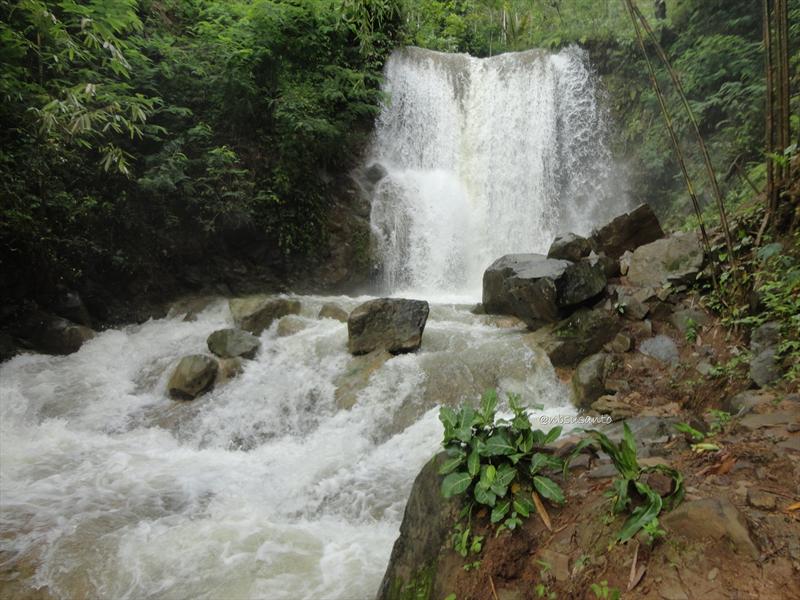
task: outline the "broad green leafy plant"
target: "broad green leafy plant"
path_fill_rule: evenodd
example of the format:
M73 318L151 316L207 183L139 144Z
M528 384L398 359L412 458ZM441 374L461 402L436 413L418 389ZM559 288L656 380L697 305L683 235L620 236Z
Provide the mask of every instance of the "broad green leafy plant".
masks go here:
M657 465L649 467L642 467L638 464L635 440L629 426L624 422L622 439L616 444L600 431L592 430L588 432L590 436L579 444L577 450L594 442L610 457L619 475L613 482L610 494L613 499L612 513L619 514L630 510L630 514L617 536L617 540L622 542L631 538L644 527L653 528L652 521L658 518L663 510L670 510L682 502L684 493L683 478L680 472L665 465ZM643 476L656 471L672 479L671 492L663 498L644 481Z
M484 393L478 410L466 406L456 410L449 407L441 407L439 416L444 426L443 444L448 456L438 472L444 476L441 488L442 494L447 498L466 493L470 505L479 504L491 509L491 523L502 523L502 527L513 530L537 508L531 500L533 490L554 504L561 505L566 501L561 487L544 473L564 471L565 461L552 455L546 447L561 435L561 426L545 432L533 428L526 409L521 405L519 396L509 394L508 400L513 416L510 420L496 417L498 398L495 390Z

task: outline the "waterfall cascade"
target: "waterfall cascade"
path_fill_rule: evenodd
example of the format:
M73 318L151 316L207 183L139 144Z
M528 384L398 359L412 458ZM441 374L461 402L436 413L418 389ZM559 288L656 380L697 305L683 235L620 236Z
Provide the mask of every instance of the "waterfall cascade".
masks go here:
M496 257L513 252L545 252L555 235L564 231L586 234L595 223L624 210L623 194L612 176L612 160L605 141L607 121L598 101L598 91L582 50L573 47L556 54L535 50L480 59L461 54L448 54L408 47L394 53L386 66L387 102L379 119L370 161L381 163L388 173L373 189L371 221L386 292L479 297L482 272Z

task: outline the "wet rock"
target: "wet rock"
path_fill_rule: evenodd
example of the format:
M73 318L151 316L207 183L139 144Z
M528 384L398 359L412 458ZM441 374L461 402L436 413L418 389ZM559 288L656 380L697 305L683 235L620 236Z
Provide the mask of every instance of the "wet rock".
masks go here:
M607 391L615 393L624 393L630 391L630 385L627 380L617 379L606 379L604 384Z
M222 358L229 358L242 357L248 359L253 359L261 345L260 340L255 336L245 331L238 329L230 328L215 331L208 337L207 342L208 349L214 354Z
M736 552L745 554L757 559L758 551L750 537L744 520L734 505L725 498L704 498L685 502L669 513L662 520L664 526L670 531L689 539L704 542L726 539L732 544Z
M632 346L632 340L630 336L625 333L619 333L604 347L609 351L615 353L624 353L629 351Z
M57 315L74 323L92 328L92 321L89 312L81 297L77 292L70 290L63 290L59 295L52 307L53 312Z
M273 298L262 296L253 296L244 298L236 298L229 301L230 310L237 327L259 336L264 330L269 328L275 320L290 314L299 314L302 304L297 300L293 300L282 298Z
M582 360L578 365L571 380L574 404L580 408L587 409L601 396L605 393L604 379L607 373L608 355L604 353L597 353Z
M631 417L635 412L633 408L627 403L621 400L615 395L604 395L591 404L591 408L601 414L608 414L614 421Z
M557 295L557 303L559 307L569 307L578 305L599 295L605 288L607 281L604 265L598 261L581 260L567 267L563 276L556 281Z
M4 332L0 332L0 363L8 360L17 354L18 350L17 346L12 336Z
M416 351L420 347L423 333L429 312L429 305L425 301L401 299L380 298L366 302L353 310L348 317L348 349L353 355L365 354L380 348L394 354Z
M591 242L587 239L572 233L568 233L561 236L556 237L548 251L547 258L567 260L572 262L576 262L583 258L588 256L592 250Z
M646 484L647 484L662 497L668 496L672 491L673 482L671 478L662 473L656 471L647 474L643 477Z
M643 320L647 315L649 311L649 307L634 296L618 289L617 296L617 310L627 319L637 321Z
M530 327L534 328L546 323L558 321L560 314L557 298L556 281L563 276L570 263L568 261L551 259L535 254L505 255L493 263L484 273L482 305L487 314L503 314L516 316L524 320Z
M241 374L244 368L244 362L241 357L237 357L233 358L221 358L218 362L218 369L215 381L215 385L224 383L232 379Z
M335 383L336 387L334 395L337 407L341 409L349 409L356 404L358 395L367 385L372 374L382 367L384 363L393 356L385 350L377 350L368 354L353 357L347 367L345 373L338 377Z
M620 274L620 266L618 261L602 253L598 254L592 252L585 260L593 266L599 266L603 271L607 279L618 277Z
M657 335L642 342L639 346L639 352L665 363L673 364L677 364L679 360L679 353L674 341L670 337L663 335Z
M329 303L324 304L319 311L318 318L328 318L337 320L341 322L347 322L349 313L335 303Z
M23 333L20 337L29 342L34 349L47 354L66 355L78 351L85 342L95 337L95 332L86 326L76 324L66 319L42 312L35 312L26 319L22 329Z
M752 487L747 490L747 502L751 507L762 510L774 510L776 506L776 496Z
M574 366L582 359L601 350L616 334L619 330L619 321L609 313L601 309L588 310L582 309L557 324L540 329L531 334L533 341L543 349L554 366Z
M515 254L502 257L493 263L485 272L483 278L483 306L487 314L501 314L517 316L525 321L531 329L557 321L563 314L562 309L578 305L600 294L605 287L606 279L601 266L584 261L574 263L564 260L551 259L537 254Z
M429 581L430 598L443 598L453 590L440 589L440 582L436 580L436 568L441 548L449 538L459 504L457 500L446 500L440 492L440 478L437 472L439 467L446 458L444 452L427 463L415 480L406 506L398 537L394 545L389 562L377 595L377 600L395 600L402 597L400 593L403 588L421 581Z
M761 390L745 390L727 399L723 404L723 409L731 414L746 413L758 406L766 406L770 404L776 399L773 393Z
M304 319L295 315L288 315L281 318L278 322L276 330L276 335L279 337L285 337L293 335L302 331L308 327L308 322Z
M168 385L168 393L172 398L182 400L192 400L210 388L216 377L219 367L218 363L214 358L203 355L191 355L182 358L171 375Z
M628 329L636 339L648 338L651 337L653 332L651 320L647 319L643 321L631 323L628 327Z
M642 204L632 211L617 217L609 223L592 234L592 240L598 249L611 258L617 259L626 251L632 251L643 245L662 238L664 234L656 216L648 205Z
M597 466L587 472L587 477L595 479L599 479L610 478L614 477L619 473L613 463L606 463Z
M666 284L692 283L702 269L704 258L704 252L697 234L690 232L674 234L667 238L657 240L636 249L633 254L627 276L629 282L634 285L645 286L662 286Z
M388 173L387 169L380 163L374 162L365 170L364 175L368 182L372 184L375 184L385 177Z
M754 330L751 335L750 345L750 349L753 353L757 353L767 349L778 345L780 341L780 324L775 322L768 322L763 324Z
M780 324L773 322L769 322L760 326L752 333L750 347L753 357L750 362L749 369L750 379L759 387L766 387L778 381L781 376L781 370L777 347L780 340Z
M769 428L784 425L788 425L797 421L797 415L789 412L773 412L775 413L757 414L749 414L745 416L739 421L739 425L745 429L752 431L763 428Z

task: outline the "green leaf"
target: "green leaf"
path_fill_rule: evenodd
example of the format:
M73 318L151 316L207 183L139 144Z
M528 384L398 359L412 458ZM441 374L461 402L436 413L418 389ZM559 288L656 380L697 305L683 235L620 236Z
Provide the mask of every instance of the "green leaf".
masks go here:
M451 473L444 478L441 488L442 493L445 498L450 498L455 495L463 493L469 486L473 479L473 478L468 472L458 471L460 472Z
M441 406L439 412L439 419L445 427L455 428L458 422L458 418L454 410L450 407L446 406Z
M543 469L549 463L549 458L546 454L537 452L533 454L531 461L530 471L531 475L535 475Z
M479 453L477 449L473 449L469 454L467 465L468 471L470 475L474 477L474 476L478 475L480 468L480 457Z
M562 429L560 425L549 430L545 436L543 445L549 444L556 440L561 435Z
M510 442L506 434L503 430L498 430L486 441L485 454L487 456L510 455L515 453L516 449Z
M648 523L654 519L657 518L662 508L662 500L659 494L657 493L644 483L636 482L636 487L640 494L646 496L646 503L636 508L625 522L617 537L618 540L622 542L629 539Z
M489 489L486 489L480 486L476 486L474 490L474 495L475 499L478 503L490 506L494 506L497 498L496 494Z
M496 473L495 484L502 486L508 486L513 481L517 474L517 469L507 464L502 464L499 468Z
M520 496L520 497L515 498L513 506L515 511L525 517L527 517L536 510L534 503L530 500L524 497Z
M480 414L485 424L492 424L494 421L497 402L497 393L493 388L485 392L482 397L480 407Z
M497 523L501 521L506 515L510 509L511 501L507 499L498 502L492 511L490 519L491 523Z
M481 467L480 475L480 479L477 485L487 490L493 485L496 475L496 468L491 465L486 465Z
M562 489L553 481L547 477L536 475L533 479L534 486L537 492L543 497L559 505L565 503L565 499Z
M447 460L440 466L438 471L440 475L445 475L453 471L460 466L463 462L463 456L456 456Z

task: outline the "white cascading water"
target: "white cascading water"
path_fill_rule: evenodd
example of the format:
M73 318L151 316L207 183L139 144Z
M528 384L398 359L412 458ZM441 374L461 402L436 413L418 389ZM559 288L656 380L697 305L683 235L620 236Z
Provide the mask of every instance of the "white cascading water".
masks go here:
M393 293L439 295L467 300L479 298L483 271L495 259L510 252L546 252L555 235L569 231L583 235L604 219L624 211L625 199L613 174L611 155L605 143L607 121L598 101L598 91L582 50L573 47L556 54L535 50L480 59L461 54L447 54L408 47L393 54L386 67L387 102L378 122L370 160L381 164L388 173L373 189L371 221L385 288Z
M240 375L190 403L169 400L165 385L180 356L205 352L208 334L233 324L226 300L217 299L189 321L179 309L166 318L101 333L69 357L24 354L0 365L0 585L4 599L36 598L369 600L374 597L387 563L414 477L440 444L439 404L475 401L487 387L520 393L525 401L544 405L543 415L574 414L567 393L546 357L525 332L490 317L470 314L468 305L433 304L420 351L381 362L348 355L346 324L317 317L322 303L332 301L349 311L368 298L303 296L301 315L287 317L294 334L280 336L277 323L261 335L262 348ZM392 101L380 118L375 156L390 170L374 196L373 224L386 236L382 257L391 293L415 286L427 300L464 293L477 300L476 280L485 264L508 250L543 250L559 227L585 229L606 202L599 167L608 157L591 125L600 123L590 79L577 50L553 56L535 51L483 60L411 50L396 52L386 69Z

